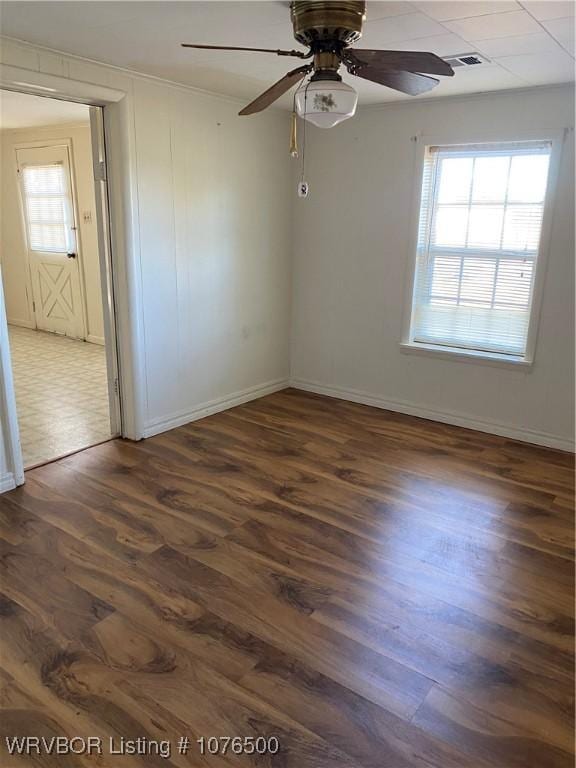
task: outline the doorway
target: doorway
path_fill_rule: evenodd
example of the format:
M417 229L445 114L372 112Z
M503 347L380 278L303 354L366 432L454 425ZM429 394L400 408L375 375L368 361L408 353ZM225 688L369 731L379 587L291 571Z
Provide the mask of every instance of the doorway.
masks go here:
M103 151L103 136L93 136L98 123L86 105L9 91L0 91L2 104L0 128L1 148L1 194L0 261L21 451L26 470L120 435L120 420L115 329L112 304L108 295L110 266L104 235L108 230L105 200L95 180L93 158Z

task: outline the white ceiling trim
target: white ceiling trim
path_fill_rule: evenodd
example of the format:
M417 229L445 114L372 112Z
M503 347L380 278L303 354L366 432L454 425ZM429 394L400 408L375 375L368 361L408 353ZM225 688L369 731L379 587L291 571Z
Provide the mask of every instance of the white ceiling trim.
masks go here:
M474 101L494 98L496 96L507 97L505 96L523 95L558 89L564 91L571 89L572 83L558 83L551 85L546 85L530 86L518 88L513 88L497 91L488 91L442 96L441 101L459 102ZM387 109L395 109L401 107L409 107L414 104L420 106L423 100L431 101L430 97L423 96L395 102L370 103L362 105L358 105L357 111L375 111ZM438 103L437 99L432 103Z
M134 79L159 83L177 90L194 93L235 103L245 105L246 99L242 97L225 94L153 75L81 56L9 36L0 35L0 48L3 41L25 48L31 51L43 52L60 57L66 61L70 60L110 70ZM108 2L114 2L114 0L102 0Z

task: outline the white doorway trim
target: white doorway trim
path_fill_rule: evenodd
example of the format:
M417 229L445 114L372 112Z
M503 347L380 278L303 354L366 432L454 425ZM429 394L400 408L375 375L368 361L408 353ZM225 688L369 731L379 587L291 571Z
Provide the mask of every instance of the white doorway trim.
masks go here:
M0 425L0 493L11 489L24 482L24 470L20 442L10 353L9 348L8 331L2 282L1 265L0 267L0 384L0 408L2 416L2 421Z
M120 365L116 313L115 290L112 257L112 246L110 228L109 194L107 176L106 146L103 107L90 106L90 120L95 200L95 209L97 226L103 318L106 360L107 364L111 431L114 436L122 433L122 412L119 386L120 378Z
M101 232L99 223L99 239L109 237L110 244L109 263L116 319L116 335L120 374L118 381L122 404L121 436L135 440L141 439L144 433L145 379L139 235L136 174L137 170L131 92L0 64L0 88L103 107L103 127L107 150L107 172L105 180L110 212L110 233ZM8 352L6 316L0 310L0 338L3 342L0 357L0 415L8 433L5 443L8 474L15 484L22 484L24 476L16 422L15 431L10 440L10 429L16 418L11 366L3 363ZM4 491L3 480L0 476L0 489ZM0 293L2 288L0 275Z

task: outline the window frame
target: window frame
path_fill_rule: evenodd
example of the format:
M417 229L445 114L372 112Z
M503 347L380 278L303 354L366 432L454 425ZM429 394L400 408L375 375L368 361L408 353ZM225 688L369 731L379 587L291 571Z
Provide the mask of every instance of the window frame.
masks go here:
M485 363L497 366L531 368L535 358L546 272L547 268L554 207L560 163L561 152L567 129L556 130L503 131L478 133L447 133L440 136L423 134L412 137L414 144L414 158L412 208L410 218L410 232L407 262L405 295L400 344L401 351L411 354L420 354L464 362ZM412 327L413 304L415 295L418 236L422 197L422 185L427 147L434 146L518 142L523 141L545 141L551 144L548 178L544 204L539 251L537 256L525 354L516 356L502 353L430 344L414 341Z

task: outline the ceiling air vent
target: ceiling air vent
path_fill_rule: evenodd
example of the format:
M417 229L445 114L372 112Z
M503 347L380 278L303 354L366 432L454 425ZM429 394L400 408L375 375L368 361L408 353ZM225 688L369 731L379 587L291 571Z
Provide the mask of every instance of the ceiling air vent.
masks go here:
M490 64L489 60L476 52L468 53L443 57L445 61L455 68L469 67Z

